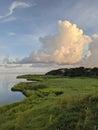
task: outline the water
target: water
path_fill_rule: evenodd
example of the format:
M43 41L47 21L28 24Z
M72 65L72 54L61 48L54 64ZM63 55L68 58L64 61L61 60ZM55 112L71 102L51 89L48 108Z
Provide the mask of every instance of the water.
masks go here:
M21 74L15 73L0 73L0 105L7 104L14 102L19 101L24 98L26 97L20 92L13 92L11 91L11 87L12 87L16 84L20 82L23 82L27 80L23 79L16 79L16 76Z

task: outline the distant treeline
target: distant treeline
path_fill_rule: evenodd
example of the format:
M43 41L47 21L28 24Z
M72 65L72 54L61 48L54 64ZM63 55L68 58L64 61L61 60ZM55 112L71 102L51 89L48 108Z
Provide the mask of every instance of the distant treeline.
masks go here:
M51 72L46 73L46 75L60 75L68 77L98 77L98 68L94 67L96 68L87 68L83 67L80 67L76 68L68 68L70 69L66 68L63 68L55 70L49 71Z

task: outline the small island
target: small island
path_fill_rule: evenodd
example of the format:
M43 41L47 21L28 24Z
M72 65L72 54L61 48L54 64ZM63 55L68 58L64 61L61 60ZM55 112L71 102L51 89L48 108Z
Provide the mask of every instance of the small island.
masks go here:
M21 75L16 78L24 78L31 82L22 82L12 87L12 91L19 91L23 93L26 97L22 101L14 103L8 105L0 106L0 129L3 130L92 130L98 127L98 68L94 68L90 69L91 68L78 67L80 68L72 68L68 69L64 68L56 70L51 71L47 73L44 75Z

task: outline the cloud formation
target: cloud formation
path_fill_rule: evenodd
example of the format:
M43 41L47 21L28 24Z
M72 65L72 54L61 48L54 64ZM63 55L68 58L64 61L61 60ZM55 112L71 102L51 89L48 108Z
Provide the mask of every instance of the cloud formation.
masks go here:
M7 16L12 15L12 13L13 13L15 9L20 8L26 8L32 6L28 3L24 2L14 1L9 8L9 14L8 12Z
M72 24L71 22L67 21L58 21L58 31L55 35L51 36L40 37L40 39L39 39L42 44L42 46L39 50L35 51L34 51L29 55L30 56L25 58L19 63L48 63L65 64L74 64L81 61L84 58L86 58L90 56L90 52L89 49L87 49L89 45L92 40L89 36L83 34L83 30L78 28L76 24Z
M14 32L8 32L8 36L15 36L17 34Z
M88 67L98 67L98 35L96 34L95 33L92 37L92 42L89 47L90 53L90 57L88 59L84 59L79 63L82 65Z
M9 12L5 15L4 16L0 16L0 19L3 19L8 17L12 15L15 9L22 8L26 8L31 6L31 4L25 2L15 1L10 5L9 10Z
M13 57L8 55L6 56L2 59L2 64L12 64L19 61L19 58L17 57Z

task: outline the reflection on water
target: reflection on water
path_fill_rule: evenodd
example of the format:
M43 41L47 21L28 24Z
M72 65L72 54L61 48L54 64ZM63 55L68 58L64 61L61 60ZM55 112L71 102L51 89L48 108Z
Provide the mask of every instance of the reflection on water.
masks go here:
M12 73L0 73L0 105L7 104L17 101L18 101L25 97L21 92L13 92L11 91L11 87L16 84L23 81L27 81L24 79L16 79L16 76L20 74Z

